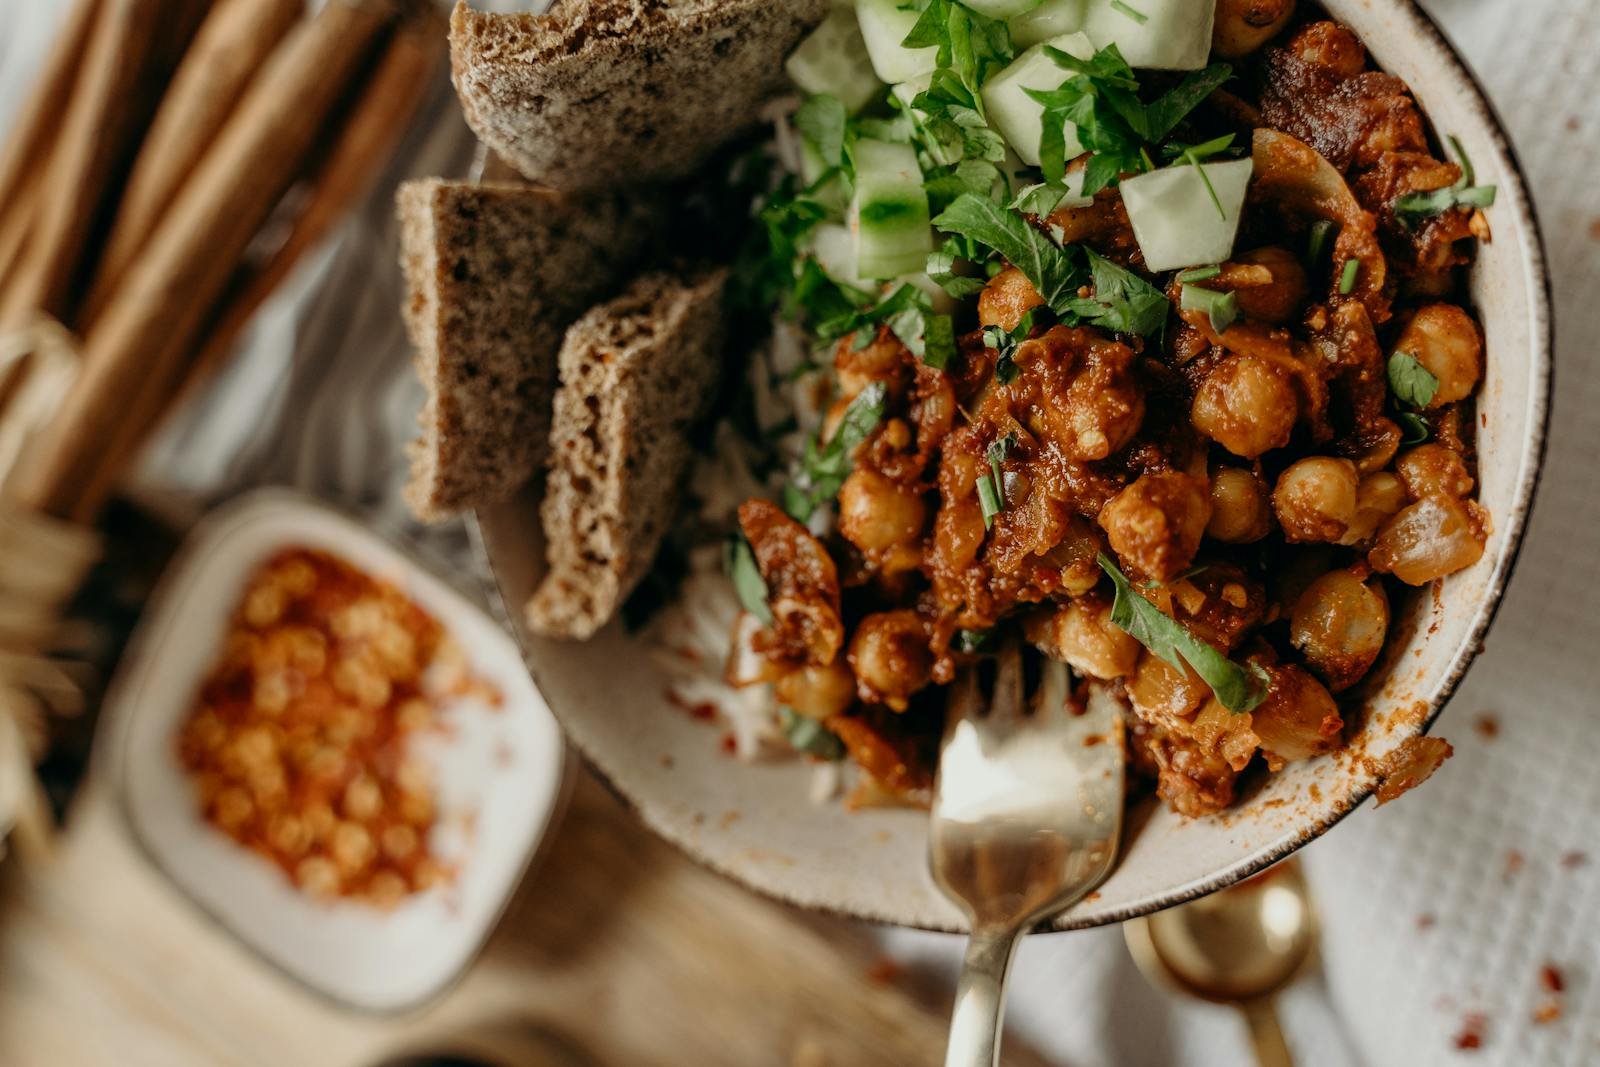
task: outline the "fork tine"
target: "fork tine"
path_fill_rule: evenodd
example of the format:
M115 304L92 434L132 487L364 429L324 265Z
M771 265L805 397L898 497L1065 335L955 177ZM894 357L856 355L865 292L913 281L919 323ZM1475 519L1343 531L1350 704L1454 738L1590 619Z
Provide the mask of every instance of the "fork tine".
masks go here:
M988 701L990 721L997 725L1014 725L1022 721L1026 699L1022 648L1014 636L1005 641L997 652L996 675L992 693Z

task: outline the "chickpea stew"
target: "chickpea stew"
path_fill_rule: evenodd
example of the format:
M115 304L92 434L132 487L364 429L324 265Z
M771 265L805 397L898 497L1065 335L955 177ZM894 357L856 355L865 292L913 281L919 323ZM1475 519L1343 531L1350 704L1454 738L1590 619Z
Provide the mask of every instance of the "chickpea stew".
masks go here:
M744 604L728 683L769 687L799 748L819 757L846 756L865 772L855 800L921 802L931 783L946 683L1008 630L1126 698L1132 765L1178 813L1203 816L1230 806L1240 774L1336 750L1354 716L1353 691L1382 655L1395 598L1474 564L1484 552L1491 518L1474 499L1473 395L1485 367L1481 330L1462 300L1462 279L1494 198L1457 144L1442 152L1405 84L1374 67L1353 32L1292 1L1122 4L862 1L798 50L788 70L806 94L777 142L795 166L770 185L742 278L814 355L786 373L803 430L809 397L825 397L784 486L742 504L729 561Z

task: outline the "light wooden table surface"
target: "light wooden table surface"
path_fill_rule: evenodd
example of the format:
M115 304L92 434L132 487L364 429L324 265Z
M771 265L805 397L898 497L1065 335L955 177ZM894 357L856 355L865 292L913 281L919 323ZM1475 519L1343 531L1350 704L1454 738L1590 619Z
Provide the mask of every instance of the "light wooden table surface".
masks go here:
M584 777L569 811L485 952L459 985L423 1011L395 1020L347 1013L301 990L223 936L137 854L108 796L90 780L55 860L39 868L0 867L0 1063L8 1067L213 1067L229 1065L358 1067L400 1047L511 1016L536 1020L568 1037L599 1065L908 1065L940 1062L949 1000L944 983L906 976L886 978L867 929L853 923L801 913L755 896L709 873L645 832L593 781ZM1032 1066L1045 1061L1013 1044L1006 1062Z

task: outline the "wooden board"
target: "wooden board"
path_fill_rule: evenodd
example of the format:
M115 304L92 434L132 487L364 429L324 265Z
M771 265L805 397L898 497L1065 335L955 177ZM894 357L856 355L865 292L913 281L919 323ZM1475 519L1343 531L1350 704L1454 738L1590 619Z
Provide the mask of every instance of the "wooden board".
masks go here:
M578 1063L654 1066L727 1064L805 1067L932 1064L941 1062L950 991L940 982L885 975L865 926L804 914L755 896L697 866L645 831L586 775L562 824L483 955L458 986L429 1008L399 1020L352 1015L304 992L216 931L137 854L104 790L91 781L57 858L46 867L0 870L0 1063L12 1067L214 1067L228 1065L359 1067L398 1049L429 1045L452 1033L481 1033L495 1020L529 1019L584 1053ZM1031 1066L1045 1062L1013 1042L1005 1062Z

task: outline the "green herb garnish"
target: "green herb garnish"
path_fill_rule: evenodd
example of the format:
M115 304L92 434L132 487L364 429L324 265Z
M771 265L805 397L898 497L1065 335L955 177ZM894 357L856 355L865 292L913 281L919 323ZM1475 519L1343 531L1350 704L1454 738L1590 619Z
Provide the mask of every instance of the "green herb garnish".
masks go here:
M1434 398L1439 387L1439 380L1411 354L1403 351L1396 351L1387 361L1387 377L1392 392L1401 402L1418 409L1425 408Z
M780 724L789 743L798 751L828 761L837 761L845 756L845 748L843 742L820 722L799 714L788 708L780 708Z
M1186 77L1183 82L1146 105L1139 95L1140 83L1114 43L1084 60L1047 45L1045 54L1072 74L1055 90L1026 90L1029 96L1043 105L1040 165L1048 182L1060 182L1064 172L1064 126L1072 123L1081 146L1093 154L1085 169L1084 196L1117 183L1122 173L1154 169L1149 148L1162 142L1192 110L1232 75L1228 64L1216 64Z
M1181 283L1195 283L1210 280L1220 276L1222 272L1220 265L1210 265L1201 267L1192 268L1181 272L1177 275L1177 280Z
M1050 308L1060 314L1067 313L1083 278L1082 272L1063 248L1031 225L1020 214L984 197L968 194L958 198L932 221L934 226L943 232L957 235L989 248L1022 271Z
M1198 310L1206 313L1213 331L1220 336L1240 317L1236 292L1211 290L1195 285L1183 284L1180 290L1180 309L1185 310Z
M1345 261L1341 273L1338 290L1341 295L1348 295L1353 292L1359 275L1360 261L1353 258Z
M1430 437L1430 429L1427 422L1414 412L1408 411L1396 412L1395 419L1404 431L1401 440L1401 445L1412 446L1425 442Z
M1444 189L1408 193L1398 198L1394 205L1395 214L1406 226L1415 226L1424 219L1436 216L1456 207L1487 208L1495 204L1497 189L1494 185L1475 186L1475 170L1458 138L1451 136L1446 138L1458 160L1462 173L1459 181Z
M871 433L882 419L886 404L886 385L881 382L873 382L865 387L849 404L837 428L825 445L819 446L816 435L809 440L794 479L784 490L784 508L789 515L802 523L807 522L820 506L835 497L851 470L851 454Z
M1110 8L1128 17L1141 25L1148 23L1148 16L1130 6L1121 0L1111 0Z
M1100 566L1112 580L1115 588L1112 621L1157 656L1181 672L1186 665L1200 675L1223 706L1236 713L1251 711L1263 701L1270 681L1264 670L1257 664L1243 665L1236 663L1168 616L1135 590L1114 562L1104 552L1096 556Z
M965 629L958 629L953 640L956 648L960 652L968 654L976 654L982 652L992 644L996 634L994 629L977 630Z
M1085 247L1083 251L1088 258L1094 292L1092 297L1075 299L1070 304L1070 310L1083 320L1091 322L1109 331L1151 337L1162 332L1171 305L1164 294L1142 278Z
M1324 257L1330 241L1339 227L1331 220L1324 219L1313 222L1308 230L1306 261L1307 267L1314 270Z
M826 94L816 94L807 98L795 112L793 121L796 131L815 151L826 168L840 168L846 165L846 144L847 112L843 103L836 97Z
M724 567L731 579L742 607L764 625L772 625L773 618L768 601L769 591L756 562L751 546L743 536L734 533L726 542L724 556Z
M1005 503L1003 463L1016 443L1016 438L1009 434L998 439L989 446L985 454L990 466L990 473L979 478L977 488L986 530L992 526L993 518L1003 510Z

